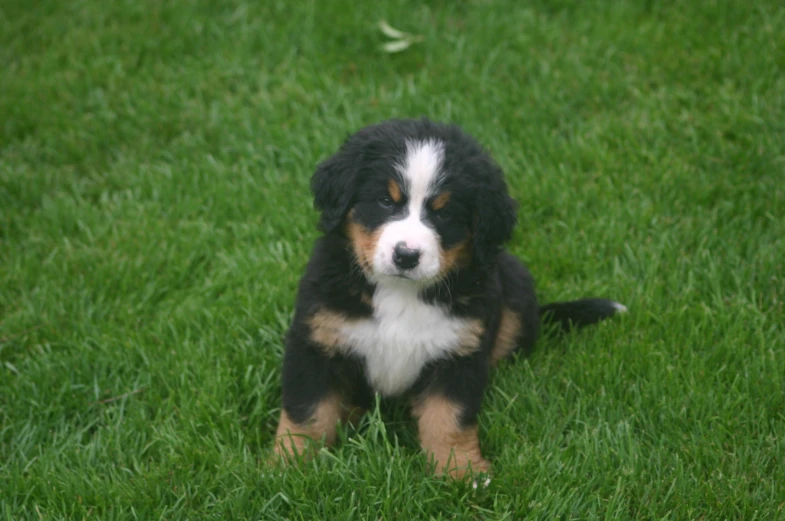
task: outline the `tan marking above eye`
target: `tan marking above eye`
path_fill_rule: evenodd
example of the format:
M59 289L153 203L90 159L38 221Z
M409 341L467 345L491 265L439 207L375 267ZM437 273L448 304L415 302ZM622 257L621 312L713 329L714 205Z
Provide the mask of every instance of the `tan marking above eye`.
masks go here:
M445 191L440 194L433 199L431 203L431 206L434 211L437 211L442 209L446 206L449 201L451 197L451 192Z
M391 198L395 203L400 203L402 199L402 192L400 187L398 183L393 179L389 179L388 184L388 191Z

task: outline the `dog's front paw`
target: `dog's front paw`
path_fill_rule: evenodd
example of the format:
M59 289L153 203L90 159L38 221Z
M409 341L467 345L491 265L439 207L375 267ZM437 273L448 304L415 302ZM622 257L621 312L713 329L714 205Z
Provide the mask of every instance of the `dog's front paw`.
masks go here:
M487 474L491 467L489 462L483 458L477 453L472 454L452 449L448 451L430 452L429 457L433 464L433 471L436 476L444 476L453 479L462 480L470 476L476 476L480 474Z

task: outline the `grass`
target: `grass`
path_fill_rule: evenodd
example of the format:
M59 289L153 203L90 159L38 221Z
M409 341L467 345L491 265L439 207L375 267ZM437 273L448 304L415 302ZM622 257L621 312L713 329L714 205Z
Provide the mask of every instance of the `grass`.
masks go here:
M0 403L0 519L785 519L785 264L785 10L778 0L580 2L569 0L362 3L358 2L184 1L11 0L0 5ZM592 294L613 297L630 306L628 316L578 334L546 339L531 357L506 364L495 373L481 417L481 440L496 474L487 490L426 477L411 423L399 414L384 422L378 409L338 446L304 468L276 474L264 463L278 416L282 343L298 280L317 232L307 186L314 165L336 148L348 132L388 117L424 115L458 122L487 145L507 173L522 221L509 248L531 265L544 301ZM375 23L381 19L425 39L400 54L386 55Z

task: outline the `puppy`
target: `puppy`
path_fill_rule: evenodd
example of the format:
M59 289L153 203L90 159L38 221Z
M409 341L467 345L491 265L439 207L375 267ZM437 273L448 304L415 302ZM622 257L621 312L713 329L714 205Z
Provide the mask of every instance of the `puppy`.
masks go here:
M337 153L319 165L310 181L322 231L300 283L293 322L287 335L283 367L283 404L276 436L276 453L284 459L305 453L311 440L335 441L337 423L354 420L372 405L374 393L410 400L420 442L436 473L462 479L468 472L489 471L489 465L481 453L476 422L491 368L515 350L531 351L544 318L567 328L595 323L625 309L622 305L606 299L587 299L538 307L532 275L516 258L502 249L516 223L516 204L508 193L502 170L474 139L455 126L421 120L391 120L365 128L348 138Z

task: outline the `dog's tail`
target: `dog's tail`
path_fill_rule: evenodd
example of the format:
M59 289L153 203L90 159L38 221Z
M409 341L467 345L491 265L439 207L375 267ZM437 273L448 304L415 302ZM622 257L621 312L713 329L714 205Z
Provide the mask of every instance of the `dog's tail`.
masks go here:
M540 307L541 322L546 325L553 324L565 331L593 324L627 311L626 306L611 300L599 298L586 298L572 301L551 303Z

